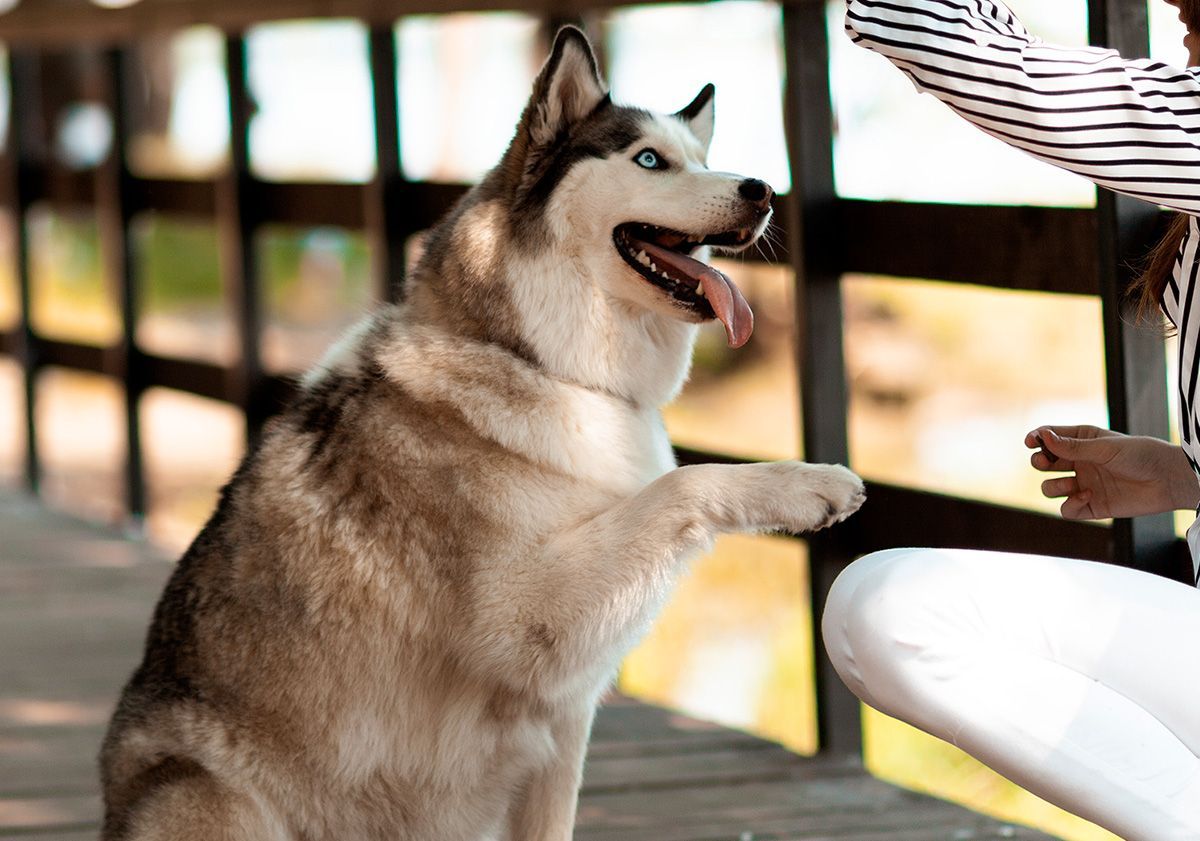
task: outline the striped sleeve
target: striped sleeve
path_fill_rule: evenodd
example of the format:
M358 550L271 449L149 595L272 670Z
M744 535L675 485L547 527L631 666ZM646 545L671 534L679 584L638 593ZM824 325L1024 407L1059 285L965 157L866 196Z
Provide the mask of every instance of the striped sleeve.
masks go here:
M1003 4L994 0L848 0L846 27L852 40L887 57L911 78L918 90L931 93L982 130L1045 161L1074 172L1112 190L1189 213L1200 215L1200 69L1180 70L1148 59L1126 60L1110 49L1053 47L1032 36Z

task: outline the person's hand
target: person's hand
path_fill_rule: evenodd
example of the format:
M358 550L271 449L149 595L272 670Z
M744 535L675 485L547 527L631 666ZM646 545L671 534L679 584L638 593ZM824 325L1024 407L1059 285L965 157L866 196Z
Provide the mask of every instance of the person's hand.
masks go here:
M1031 457L1032 467L1043 472L1066 472L1074 475L1048 479L1042 483L1042 492L1048 498L1065 498L1060 510L1065 519L1097 519L1138 516L1182 509L1195 509L1200 501L1200 483L1180 447L1155 438L1125 435L1091 426L1043 426L1027 434L1024 445L1037 451Z

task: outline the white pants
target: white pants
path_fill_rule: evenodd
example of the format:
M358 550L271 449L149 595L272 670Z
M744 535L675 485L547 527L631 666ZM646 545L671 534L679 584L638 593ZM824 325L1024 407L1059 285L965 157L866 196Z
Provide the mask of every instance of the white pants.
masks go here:
M1131 841L1181 841L1200 837L1200 591L1150 574L1088 562L1036 556L956 550L898 549L868 555L847 568L833 585L822 624L827 650L844 682L867 704L958 746L1028 790Z

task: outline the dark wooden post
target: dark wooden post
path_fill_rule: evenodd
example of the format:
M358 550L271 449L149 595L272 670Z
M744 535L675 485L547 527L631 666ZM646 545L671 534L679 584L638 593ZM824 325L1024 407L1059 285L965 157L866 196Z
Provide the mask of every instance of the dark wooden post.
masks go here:
M245 41L239 32L225 37L225 57L229 96L230 134L230 156L229 169L217 184L216 203L222 253L222 270L227 288L233 297L240 336L240 352L237 367L237 391L245 416L248 444L254 443L268 414L265 379L260 349L262 303L254 238L261 211L256 182L250 172L248 127L253 105L247 89Z
M374 107L376 160L376 175L366 189L365 219L377 292L386 301L399 301L403 295L403 284L406 272L406 241L408 233L404 225L400 205L405 186L400 163L399 118L397 76L397 56L395 30L391 25L373 25L369 33L369 64L371 72Z
M790 260L796 279L797 355L800 376L805 459L815 462L848 464L847 403L842 344L842 311L832 147L833 130L825 4L820 0L791 0L783 6L787 84L785 118L792 187L786 209ZM817 534L809 540L811 591L814 625L818 730L821 754L843 758L861 757L862 745L860 703L842 683L825 654L820 628L825 599L836 576L851 559L836 531Z
M112 145L107 158L96 170L96 202L104 269L119 296L122 330L116 352L124 381L127 456L125 467L126 500L131 524L140 528L146 509L145 479L139 413L140 400L147 384L144 360L137 349L136 332L139 307L131 228L129 193L130 178L125 155L127 135L126 80L126 53L120 48L112 48L103 53L104 98L112 119Z
M24 408L26 435L25 480L29 490L36 494L40 489L41 468L36 421L36 379L41 362L38 342L31 324L32 296L29 229L28 222L33 164L32 155L37 135L45 130L40 123L39 92L39 63L37 53L29 49L11 49L9 56L10 96L10 120L8 132L8 157L14 231L15 269L19 295L18 356L22 369L25 404Z
M1098 188L1097 207L1100 293L1102 297L1109 415L1112 428L1123 432L1165 438L1169 435L1165 352L1161 336L1152 329L1141 329L1122 318L1122 299L1136 272L1130 265L1149 250L1159 210L1146 203ZM1116 521L1113 527L1113 560L1118 563L1189 582L1191 575L1190 565L1181 563L1171 513ZM1089 37L1092 44L1116 48L1124 57L1142 57L1148 55L1148 20L1145 0L1089 0Z

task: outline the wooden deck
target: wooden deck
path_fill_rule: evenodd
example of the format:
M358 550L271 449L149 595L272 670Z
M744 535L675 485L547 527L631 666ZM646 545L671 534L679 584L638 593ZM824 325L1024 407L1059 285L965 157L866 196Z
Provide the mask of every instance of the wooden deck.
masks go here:
M137 659L149 613L170 565L146 546L48 511L26 499L0 493L0 840L79 841L96 838L100 805L93 759L116 692ZM576 839L591 841L764 841L770 839L841 839L849 841L963 841L994 838L1049 839L1045 834L994 822L957 807L883 784L853 766L802 759L759 739L623 699L616 699L600 713L590 753Z

